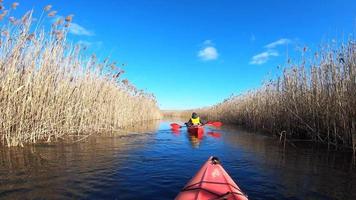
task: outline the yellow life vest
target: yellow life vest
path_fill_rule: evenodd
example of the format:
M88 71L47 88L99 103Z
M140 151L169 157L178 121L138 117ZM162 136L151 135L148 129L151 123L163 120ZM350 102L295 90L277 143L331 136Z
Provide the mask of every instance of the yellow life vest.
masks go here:
M200 118L198 117L194 119L192 118L191 117L191 121L193 125L197 125L200 124Z

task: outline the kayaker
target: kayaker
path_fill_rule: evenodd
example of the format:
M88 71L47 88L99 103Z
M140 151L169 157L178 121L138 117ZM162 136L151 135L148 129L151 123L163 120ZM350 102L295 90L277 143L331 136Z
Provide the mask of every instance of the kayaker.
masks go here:
M196 112L193 112L191 117L189 121L186 123L184 123L188 126L197 125L203 125L206 123L202 121L204 120L201 120L200 118Z

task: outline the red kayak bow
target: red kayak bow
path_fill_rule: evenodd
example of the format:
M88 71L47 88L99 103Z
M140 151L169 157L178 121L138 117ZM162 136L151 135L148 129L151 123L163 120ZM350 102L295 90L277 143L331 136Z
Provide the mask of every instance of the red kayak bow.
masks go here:
M175 199L178 200L209 200L213 199L240 200L248 200L248 197L241 190L224 169L216 157L210 157L197 173L186 185L178 195Z

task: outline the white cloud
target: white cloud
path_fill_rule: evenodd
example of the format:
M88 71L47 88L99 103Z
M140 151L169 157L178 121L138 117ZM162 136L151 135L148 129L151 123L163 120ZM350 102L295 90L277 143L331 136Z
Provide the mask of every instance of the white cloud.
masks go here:
M93 42L84 40L80 40L76 43L79 45L83 47L92 48L90 47L96 48L98 49L99 47L100 49L103 43L102 41Z
M203 48L200 50L199 51L197 56L202 60L206 61L215 60L217 59L219 55L216 48L214 47L214 43L210 40L205 40L203 43Z
M293 41L287 38L282 38L280 39L275 41L268 44L263 47L267 49L267 50L263 52L253 56L250 61L249 64L260 65L265 63L272 57L278 57L279 55L278 51L274 49L276 49L279 46L289 44L293 42Z
M251 62L250 60L250 64L260 65L266 63L271 57L275 57L279 56L279 53L277 51L273 50L270 50L263 52L252 57Z
M288 44L292 42L290 39L284 38L282 38L278 40L268 44L263 47L271 49L276 47L280 45L283 45Z
M71 23L69 28L69 32L75 35L93 36L95 34L92 31L88 30L80 25L76 23Z
M207 60L205 61L212 60L216 60L218 57L218 53L216 48L211 46L207 46L209 47L206 47L202 49L198 52L198 57L202 59L203 60Z

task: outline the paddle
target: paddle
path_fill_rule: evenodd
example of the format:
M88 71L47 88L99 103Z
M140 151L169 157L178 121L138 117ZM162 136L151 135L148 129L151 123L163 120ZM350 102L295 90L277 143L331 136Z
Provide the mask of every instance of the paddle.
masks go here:
M217 127L221 127L222 126L222 122L217 121L217 122L208 121L206 124L207 125L211 125Z
M187 127L186 126L182 126L176 123L174 123L170 124L171 128L174 129L179 129L183 127Z
M216 127L220 127L222 126L222 122L216 122L208 121L205 125L215 126ZM176 123L174 123L170 124L171 128L174 129L179 129L183 127L187 127L186 126L182 126Z

